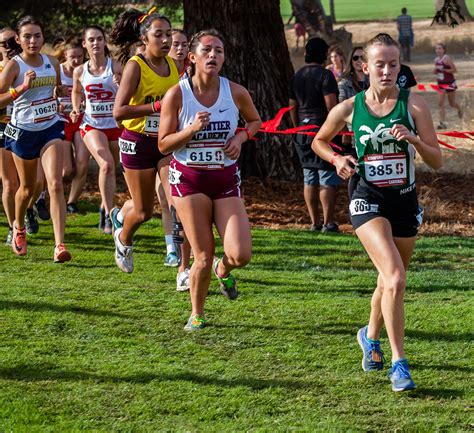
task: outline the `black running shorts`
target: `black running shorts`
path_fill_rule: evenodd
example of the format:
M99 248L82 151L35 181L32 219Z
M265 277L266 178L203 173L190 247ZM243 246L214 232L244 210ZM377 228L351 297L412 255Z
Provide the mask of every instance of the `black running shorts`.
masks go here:
M363 178L359 178L357 183L352 181L350 195L351 199L349 208L351 221L355 230L367 222L377 217L382 217L387 219L391 224L393 236L405 238L416 236L423 219L423 209L418 203L415 185L414 184L406 188L400 189L391 189L378 187L366 182Z

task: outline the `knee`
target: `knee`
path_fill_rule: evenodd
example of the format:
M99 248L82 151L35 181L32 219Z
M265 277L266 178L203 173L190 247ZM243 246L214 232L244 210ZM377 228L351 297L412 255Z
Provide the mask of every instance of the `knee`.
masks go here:
M113 162L105 160L100 164L100 170L102 173L103 174L107 176L116 174L115 173L115 167Z
M36 188L34 187L36 186L26 185L20 185L18 189L16 194L23 198L24 199L31 198L34 194Z
M405 291L406 285L406 276L404 272L403 273L399 272L401 273L396 273L390 277L386 283L384 288L384 292L392 298L403 296Z
M229 264L234 267L239 268L246 266L250 261L252 255L251 250L241 250L229 255L229 254L226 253Z
M76 176L81 178L87 175L87 168L88 168L87 164L81 163L77 163L76 161Z
M212 268L214 255L210 250L209 252L205 252L198 254L194 256L193 269L198 273L206 274L206 275L210 273Z
M136 219L140 224L145 222L151 219L153 214L153 210L151 209L141 209L137 210L134 210L135 217Z
M12 182L8 181L4 178L2 179L3 187L3 191L4 195L9 196L13 196L16 192L18 189L18 183L16 182Z
M63 194L63 184L62 179L55 179L48 182L48 191L50 195L51 196L61 194Z

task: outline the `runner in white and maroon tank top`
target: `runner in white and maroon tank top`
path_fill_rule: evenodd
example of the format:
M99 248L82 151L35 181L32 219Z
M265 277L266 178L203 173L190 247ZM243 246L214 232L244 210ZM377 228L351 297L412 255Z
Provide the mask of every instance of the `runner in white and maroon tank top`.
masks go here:
M88 26L83 33L83 40L90 59L84 64L75 69L73 75L73 89L72 96L73 110L70 115L73 122L78 119L83 92L85 93L86 105L80 129L85 144L99 166L99 186L102 202L99 227L107 234L112 234L112 224L108 215L113 206L113 198L116 186L116 169L119 159L118 139L121 132L116 123L113 116L113 110L114 102L122 72L122 65L110 57L106 43L104 31L98 26Z
M204 305L213 269L219 281L221 292L231 300L238 296L235 277L230 273L233 269L245 266L251 259L251 237L249 224L240 189L240 173L237 162L243 143L259 130L261 121L258 113L247 90L239 85L219 76L224 60L224 46L222 37L215 29L198 32L191 40L189 57L195 71L193 76L168 90L163 102L158 140L160 151L167 153L173 152L174 158L170 164L169 180L174 203L194 253L194 260L190 274L190 288L192 313L184 330L191 331L200 330L205 326ZM224 257L213 262L215 246L212 228L214 222L221 237L224 249ZM243 131L236 132L239 113L246 123Z
M460 106L456 99L456 91L457 87L454 74L457 70L452 58L446 54L446 48L444 44L438 43L435 47L435 53L436 53L434 74L436 75L438 85L441 87L441 92L438 92L439 118L440 122L437 129L446 129L447 126L445 122L446 115L445 110L445 100L447 95L449 105L457 110L458 117L462 119L462 111Z

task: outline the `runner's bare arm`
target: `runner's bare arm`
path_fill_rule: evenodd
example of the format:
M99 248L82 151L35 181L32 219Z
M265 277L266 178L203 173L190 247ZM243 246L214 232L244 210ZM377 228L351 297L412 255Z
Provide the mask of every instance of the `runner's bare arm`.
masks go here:
M161 153L168 154L186 145L192 138L195 133L200 131L206 127L209 123L209 113L205 112L197 112L193 123L177 133L178 123L178 117L181 107L182 93L179 85L176 85L168 90L162 102L159 130L158 146Z
M129 61L126 65L122 77L122 81L117 92L114 104L113 114L115 119L118 121L137 118L151 114L155 112L151 102L144 105L129 105L130 100L137 89L140 80L141 70L137 62L133 61Z
M352 123L352 117L354 102L354 98L350 98L335 106L329 113L327 118L314 139L312 143L312 147L313 151L326 161L334 163L338 174L342 179L347 179L355 173L354 167L358 165L356 159L350 155L344 156L336 154L330 145L331 140L346 126L346 123Z
M83 64L74 69L73 76L73 87L71 95L71 99L73 107L73 109L70 114L71 120L74 122L76 122L79 115L82 101L83 87L81 82L81 78L83 73Z
M442 154L439 146L430 111L425 99L419 95L411 94L408 101L409 111L414 120L418 135L413 134L403 125L396 124L392 127L391 134L398 140L404 140L410 142L415 148L425 163L434 169L439 169L442 165Z
M295 127L298 125L298 112L297 114L298 109L298 105L296 100L290 98L289 101L289 106L294 107L289 113L290 113L290 117L294 128Z
M8 91L9 87L12 86L18 76L20 69L17 62L13 60L8 62L0 75L0 93L4 93Z
M249 93L244 87L236 83L230 82L230 85L233 99L242 117L245 121L245 129L239 132L230 139L229 139L224 147L224 153L229 157L236 160L240 154L242 144L256 134L259 130L262 122Z
M447 56L446 55L445 61L446 59L446 63L449 67L448 68L444 68L443 71L449 73L456 73L457 71L457 69L451 57Z
M22 94L27 91L30 86L32 81L36 76L34 71L30 70L25 73L23 83L15 88L15 90L18 96ZM13 102L14 98L12 94L9 89L10 86L8 86L7 91L0 94L0 109L5 107ZM13 82L17 79L14 77ZM15 62L8 62L13 63L18 64ZM5 73L5 70L2 72Z
M113 59L112 64L113 77L113 81L118 87L120 84L122 79L123 71L123 65L119 62Z
M68 91L67 87L62 85L61 78L60 69L58 60L55 57L49 56L48 57L56 72L56 81L55 96L58 97L66 96L68 92Z

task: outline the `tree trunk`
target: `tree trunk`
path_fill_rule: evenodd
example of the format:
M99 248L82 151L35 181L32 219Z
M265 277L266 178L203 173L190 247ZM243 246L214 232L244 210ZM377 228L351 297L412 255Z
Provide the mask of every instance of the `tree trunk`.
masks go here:
M460 12L466 22L469 21L473 21L473 17L470 13L467 7L466 2L465 0L456 0L457 5L460 7ZM446 2L446 0L434 0L435 8L435 12L437 12L443 7Z
M346 31L344 27L333 30L332 20L326 16L321 0L291 0L293 14L294 14L298 21L302 23L310 37L319 36L326 40L329 45L338 44L347 56L350 52L352 48L352 34Z
M280 108L288 105L288 84L293 72L279 8L279 0L183 0L184 29L191 34L206 28L215 28L221 32L224 38L226 59L223 71L223 75L247 88L250 92L263 121L272 118ZM259 134L257 142L248 142L244 145L242 159L242 174L247 175L256 175L261 177L272 176L289 179L293 179L299 176L300 170L295 152L288 137L283 137Z
M331 21L332 19L332 24L334 24L336 23L336 19L335 10L334 0L329 0L330 13Z

